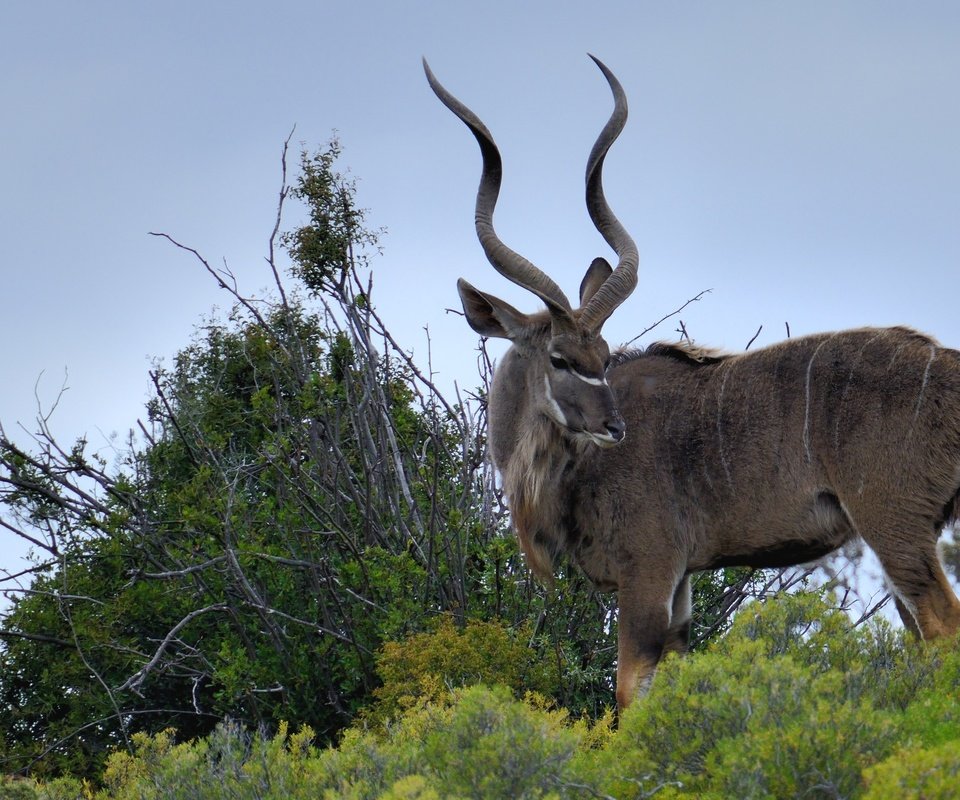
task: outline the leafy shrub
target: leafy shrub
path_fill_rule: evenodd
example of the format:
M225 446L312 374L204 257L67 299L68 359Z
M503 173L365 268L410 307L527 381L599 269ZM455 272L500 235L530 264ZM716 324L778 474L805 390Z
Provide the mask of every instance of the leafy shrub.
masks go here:
M223 725L205 739L175 745L171 732L136 737L134 754L114 753L104 774L105 790L96 797L106 800L246 800L308 798L423 800L438 798L545 798L563 784L563 772L588 732L585 723L570 725L565 714L516 701L506 688L471 687L455 693L447 704L424 704L407 712L384 736L355 729L348 732L339 747L318 751L309 745L314 733L307 728L290 737L285 728L275 737L249 736L235 725Z
M906 743L930 748L960 738L960 652L957 648L957 642L945 642L935 647L929 647L930 661L939 666L904 711L901 736Z
M352 731L337 750L324 752L327 772L336 797L367 798L390 796L481 798L545 798L558 785L569 762L588 733L585 722L569 726L566 714L515 700L507 688L476 686L452 692L447 703L424 703L406 713L381 736L368 732Z
M713 652L685 660L673 658L662 666L649 696L624 713L620 730L599 761L606 792L618 797L636 797L636 781L675 782L694 794L716 792L719 797L826 797L849 796L859 787L861 769L890 747L893 728L887 717L865 701L847 700L842 674L833 672L820 675L786 655L771 659L762 657L758 643L742 641L724 653Z
M87 782L68 777L63 777L41 784L37 788L37 800L89 800L93 795L93 791Z
M440 796L436 791L428 786L426 779L418 775L411 775L399 780L381 796L380 800L440 800Z
M955 739L937 747L927 748L903 749L883 762L867 770L865 776L868 789L863 800L886 800L891 797L900 800L952 800L957 797L960 790L960 740Z
M0 777L0 800L89 800L93 797L93 793L89 786L74 778L60 778L49 782L39 783L30 780L7 778Z
M456 688L480 684L505 686L518 698L530 691L549 694L557 681L556 665L538 663L536 651L527 645L528 637L512 632L498 622L470 621L460 630L450 616L440 617L433 632L416 634L401 642L386 643L378 653L376 671L384 684L373 692L377 704L368 709L364 717L368 725L377 726L422 702L439 700Z
M225 724L205 738L177 744L171 732L134 736L134 752L112 754L98 795L74 781L54 795L51 784L17 787L25 800L172 800L267 799L434 800L441 798L674 798L945 798L955 796L960 776L960 655L954 643L920 647L905 645L883 624L855 627L818 597L787 597L743 610L726 637L703 652L662 663L649 694L622 715L619 731L611 731L609 715L594 727L532 695L516 699L530 681L554 679L549 670L542 671L523 641L498 624L472 623L460 631L446 618L432 631L382 649L378 669L384 682L380 705L346 732L338 746L316 750L309 727L291 736L284 724L275 738L249 734L236 724ZM451 687L502 678L512 685Z
M0 800L36 800L38 796L35 788L32 782L8 778L0 776Z
M783 595L770 602L756 603L742 610L736 618L730 635L715 644L721 654L739 646L743 639L757 642L764 657L773 658L785 654L819 674L834 670L844 675L845 687L852 700L865 694L876 707L901 710L913 701L919 691L930 684L940 664L939 650L904 636L902 631L895 631L882 618L874 618L870 624L855 626L848 615L840 610L818 591Z
M436 776L436 787L443 797L481 798L502 797L533 798L546 796L553 789L557 778L578 747L581 733L567 725L566 715L560 712L549 712L515 701L504 688L490 690L480 686L462 691L451 710L421 735L407 740L414 750L409 754L421 773ZM404 726L421 734L415 717Z
M649 695L623 714L620 730L592 766L593 779L609 794L618 797L642 796L658 786L673 784L672 793L728 797L830 797L855 795L860 789L862 770L885 756L895 742L896 720L886 701L896 680L889 678L879 692L883 704L874 704L874 676L888 660L889 637L881 625L875 632L854 629L847 618L814 595L784 597L743 610L726 637L704 653L683 659L671 658L661 665Z
M209 737L176 745L172 730L153 735L138 734L134 736L135 753L117 752L110 757L103 777L105 790L96 796L99 800L255 800L321 797L316 751L309 745L315 734L308 727L291 736L284 724L275 737L249 736L237 724L221 724Z
M837 682L820 677L807 684L809 692L802 696L802 707L793 709L782 725L777 720L777 703L770 703L766 718L759 717L748 720L744 735L722 741L708 760L708 773L716 776L707 782L729 797L750 798L779 797L850 797L860 788L862 768L888 749L892 741L893 725L887 717L866 704L851 701L841 702L827 684ZM778 677L774 691L786 689L793 692L799 687ZM802 681L802 670L793 676ZM781 670L787 665L775 665Z

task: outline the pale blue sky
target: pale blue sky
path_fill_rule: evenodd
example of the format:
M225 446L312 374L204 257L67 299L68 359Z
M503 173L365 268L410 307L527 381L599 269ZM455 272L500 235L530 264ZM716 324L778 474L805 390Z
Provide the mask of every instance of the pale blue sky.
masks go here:
M754 347L780 339L788 320L794 334L868 324L910 324L960 347L957 276L960 263L960 5L944 2L483 2L83 2L9 1L0 18L0 299L0 419L9 432L35 415L34 384L44 404L53 401L67 369L69 388L51 424L66 440L85 432L97 450L134 425L148 395L150 358L174 355L206 313L229 301L193 261L146 232L160 230L229 265L251 291L270 283L262 261L275 212L281 143L296 123L295 141L318 147L336 127L374 225L386 225L385 255L375 263L379 307L401 341L422 354L429 325L440 380L472 383L474 336L460 318L443 312L456 304L457 276L531 311L537 304L486 266L473 234L471 214L480 161L471 135L431 95L419 59L425 54L439 78L486 121L504 152L505 180L497 221L500 235L574 294L587 263L608 252L582 207L582 175L588 150L611 109L609 89L585 53L594 52L616 72L630 97L631 122L607 160L607 198L641 247L640 286L605 328L611 343L621 342L704 288L714 291L681 317L700 343L740 350L762 323L764 330ZM19 547L0 530L0 567L13 567Z

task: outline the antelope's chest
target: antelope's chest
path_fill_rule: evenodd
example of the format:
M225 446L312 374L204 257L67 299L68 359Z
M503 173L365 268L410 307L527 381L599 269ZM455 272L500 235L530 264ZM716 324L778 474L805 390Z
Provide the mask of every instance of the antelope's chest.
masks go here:
M609 539L610 525L603 520L598 498L592 495L589 485L573 483L570 488L569 499L563 528L565 548L570 558L591 581L599 592L613 591L617 589L619 572L614 550Z

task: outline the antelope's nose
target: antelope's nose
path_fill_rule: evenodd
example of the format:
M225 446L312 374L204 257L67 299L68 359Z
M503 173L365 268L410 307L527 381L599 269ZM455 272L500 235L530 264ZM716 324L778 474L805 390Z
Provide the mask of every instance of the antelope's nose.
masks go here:
M605 426L607 431L613 439L617 442L621 441L624 437L625 433L626 425L622 418L618 416L611 419L605 422Z

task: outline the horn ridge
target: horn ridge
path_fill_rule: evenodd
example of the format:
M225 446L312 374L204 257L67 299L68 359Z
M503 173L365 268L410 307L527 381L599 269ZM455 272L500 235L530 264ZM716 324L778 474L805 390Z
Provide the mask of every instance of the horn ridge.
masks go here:
M504 244L495 232L492 218L499 194L502 177L502 160L494 139L479 117L443 87L434 75L427 62L423 59L424 70L430 87L445 106L467 125L476 139L481 151L483 165L475 209L475 225L479 241L489 262L505 277L540 297L553 312L570 312L571 308L569 301L558 285L548 276L531 262Z
M624 128L628 114L626 94L618 80L605 64L591 54L590 58L597 64L609 84L615 103L614 110L597 139L589 156L585 176L587 208L594 225L618 256L619 262L614 271L582 310L580 320L588 328L598 330L614 310L629 296L636 286L639 255L635 242L611 210L605 198L602 182L602 169L607 153Z

